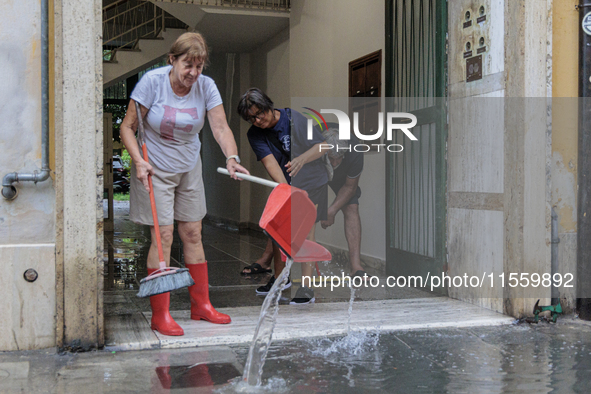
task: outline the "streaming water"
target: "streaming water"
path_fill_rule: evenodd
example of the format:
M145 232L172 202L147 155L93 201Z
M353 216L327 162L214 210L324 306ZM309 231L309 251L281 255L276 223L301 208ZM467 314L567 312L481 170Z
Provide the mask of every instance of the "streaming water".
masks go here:
M367 330L355 331L343 337L332 337L312 339L307 342L310 345L309 354L321 357L333 362L338 362L338 359L348 359L349 357L376 352L379 348L380 336L379 327L374 330Z
M350 332L350 325L353 307L354 297L355 299L355 293L356 289L352 286L350 286L351 294L349 304L348 312L347 329L347 334L351 333Z
M245 366L243 376L243 380L250 385L260 386L264 363L272 338L273 332L276 322L276 317L278 312L279 300L283 289L288 279L293 259L288 259L285 267L273 285L269 293L268 293L262 306L258 322Z

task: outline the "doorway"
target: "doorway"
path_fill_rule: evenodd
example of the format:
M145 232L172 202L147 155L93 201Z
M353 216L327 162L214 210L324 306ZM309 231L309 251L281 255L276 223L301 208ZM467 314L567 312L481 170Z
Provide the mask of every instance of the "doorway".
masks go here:
M436 275L446 271L446 144L447 131L446 110L446 58L447 2L438 0L388 0L386 4L386 101L387 111L413 113L418 121L412 131L419 140L405 145L404 153L387 156L386 164L387 184L386 204L387 218L387 259L386 268L388 275ZM400 144L405 137L399 130L393 142Z

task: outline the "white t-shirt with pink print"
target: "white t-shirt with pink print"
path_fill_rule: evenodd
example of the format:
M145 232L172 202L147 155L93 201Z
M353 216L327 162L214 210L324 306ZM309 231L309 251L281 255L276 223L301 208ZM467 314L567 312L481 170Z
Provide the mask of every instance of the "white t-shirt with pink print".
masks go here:
M150 160L160 170L173 173L183 173L192 170L199 159L201 145L198 134L203 127L207 111L223 103L221 97L214 80L204 75L200 75L188 94L182 97L177 96L172 89L169 76L172 66L169 65L147 72L136 85L132 93L131 98L150 110L144 119L145 138Z

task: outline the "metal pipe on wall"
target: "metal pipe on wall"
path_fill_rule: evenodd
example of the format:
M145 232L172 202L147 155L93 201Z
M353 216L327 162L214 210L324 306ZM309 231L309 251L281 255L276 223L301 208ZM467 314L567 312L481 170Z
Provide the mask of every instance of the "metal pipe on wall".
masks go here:
M558 245L560 241L558 234L558 216L555 210L555 207L552 207L551 212L551 274L554 278L554 274L559 272L558 255ZM559 301L560 294L558 289L553 282L551 290L552 305L557 305Z
M578 137L578 198L577 231L577 309L580 319L591 320L591 192L591 66L591 34L586 32L583 28L586 17L591 17L591 4L585 3L577 6L579 13L579 110Z
M48 51L49 47L48 32L48 0L41 0L41 78L42 84L41 88L42 94L42 112L41 116L42 130L41 143L42 141L42 166L41 171L35 171L32 173L21 173L13 172L4 176L2 184L2 196L8 200L12 200L16 198L18 194L18 189L12 184L15 182L42 182L48 179L50 174L49 163L49 102Z

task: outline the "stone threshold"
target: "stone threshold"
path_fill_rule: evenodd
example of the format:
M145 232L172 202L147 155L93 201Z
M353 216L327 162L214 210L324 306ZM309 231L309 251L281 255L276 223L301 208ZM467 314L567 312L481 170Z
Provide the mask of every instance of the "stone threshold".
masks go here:
M149 324L151 312L139 312L123 315L114 315L105 317L105 351L115 351L245 344L251 343L260 312L260 306L252 307L220 308L218 311L229 314L232 318L232 323L227 325L216 325L208 322L190 320L190 311L171 311L171 315L184 330L186 335L177 337L166 336L151 330ZM515 319L474 305L444 297L367 301L356 301L353 306L353 312L351 318L351 331L388 331L506 325L514 323ZM319 303L307 305L280 305L277 322L273 336L273 340L286 340L343 335L347 334L348 303Z

